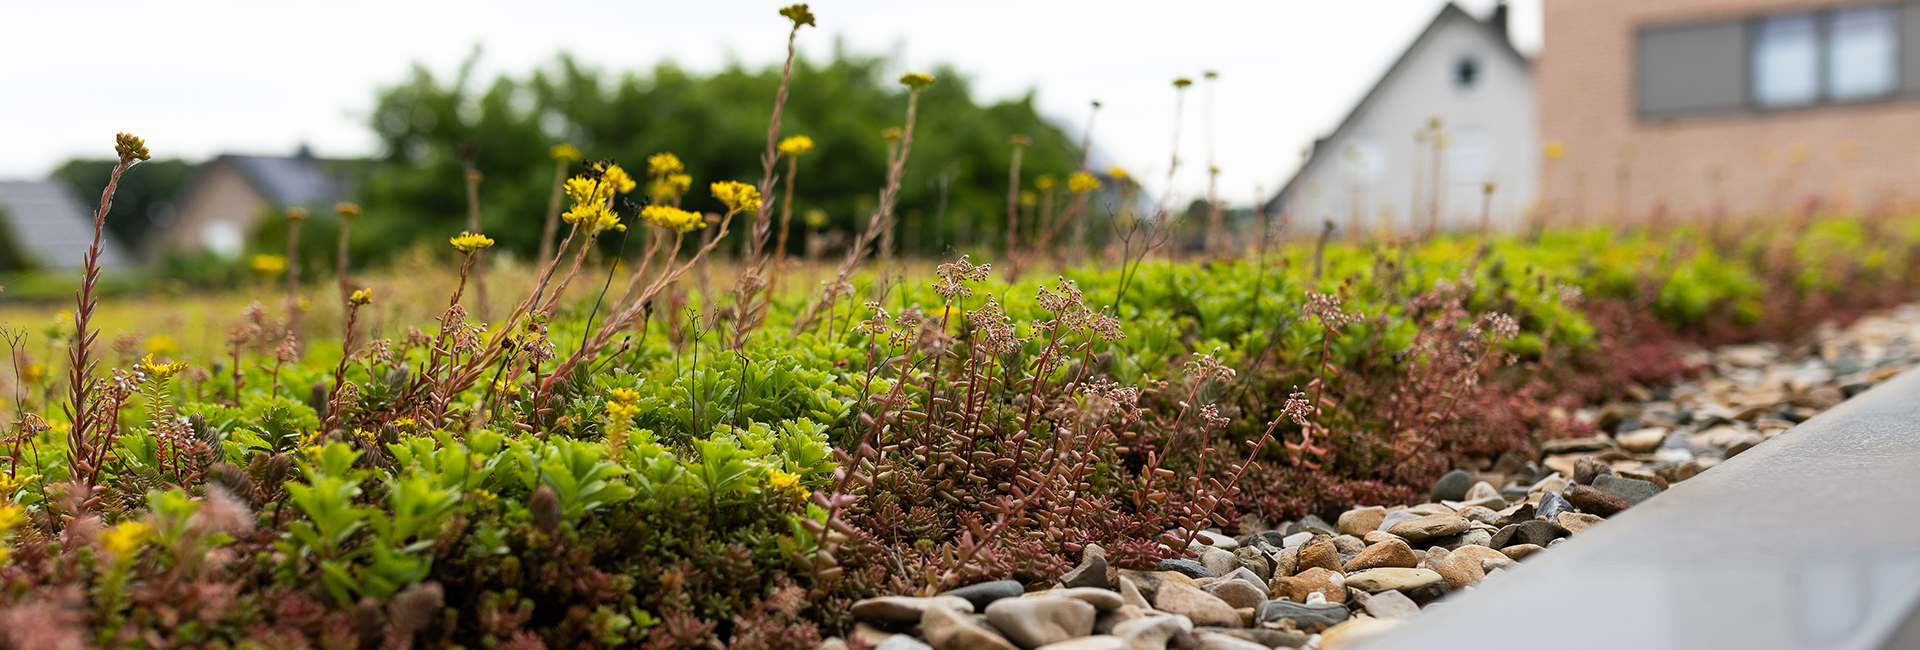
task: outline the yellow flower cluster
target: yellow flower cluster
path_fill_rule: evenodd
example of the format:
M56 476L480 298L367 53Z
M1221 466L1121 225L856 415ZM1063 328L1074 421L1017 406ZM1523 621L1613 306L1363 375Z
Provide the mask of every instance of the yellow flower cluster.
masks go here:
M358 217L362 214L362 209L359 205L349 202L339 202L333 207L336 214L345 219L350 219Z
M12 530L27 522L27 518L23 507L11 503L0 506L0 537L3 537ZM0 562L4 562L10 556L10 548L6 545L0 543ZM6 490L7 495L11 495L19 486L15 485Z
M648 193L662 200L670 200L684 193L691 185L691 176L686 174L669 174L664 176L657 177L650 181L648 188Z
M934 82L934 78L930 75L923 73L909 72L900 77L899 82L915 91L924 89L929 86Z
M368 305L371 301L371 293L369 288L361 288L351 293L349 297L349 302L355 305Z
M250 267L256 272L268 276L278 275L287 269L287 260L284 256L269 254L257 254L250 259Z
M731 214L757 211L761 205L761 197L758 189L750 185L734 181L721 181L713 183L710 187L713 195L727 205Z
M815 25L815 17L810 11L807 4L795 4L784 8L779 11L780 15L788 18L793 22L795 31L804 24L810 26Z
M167 356L172 354L177 351L178 347L177 342L172 337L164 335L155 335L145 340L144 345L145 350L150 354L155 354L163 356Z
M464 232L459 235L452 237L449 241L455 249L464 254L469 254L491 247L496 241L479 233Z
M804 501L811 496L810 492L800 485L800 476L776 468L769 470L768 483L775 491L787 496L796 501Z
M796 135L781 140L778 145L778 150L781 154L791 157L798 157L811 152L814 148L815 144L810 137L803 135Z
M1035 178L1034 185L1037 189L1044 191L1049 190L1057 185L1057 178L1047 174L1043 174Z
M178 361L167 363L155 363L153 354L149 354L134 366L135 371L151 376L157 379L164 380L171 378L188 367L187 363Z
M284 214L286 219L293 222L304 221L309 215L307 210L301 207L293 206L285 209Z
M1082 171L1072 174L1068 181L1068 187L1070 191L1077 194L1096 190L1100 189L1101 185L1100 181L1090 173Z
M568 179L565 188L574 206L561 216L567 222L585 228L587 236L593 236L608 230L625 230L624 226L611 208L612 199L616 194L630 192L635 186L633 179L617 165L610 164L599 170L598 178L590 174L584 174Z
M670 152L661 152L648 157L649 175L654 176L665 176L670 174L681 173L685 171L684 163Z
M115 151L123 165L136 160L145 161L150 159L150 153L144 142L144 140L129 133L117 133Z
M667 230L679 233L684 233L704 227L705 223L699 214L670 206L662 205L650 205L642 209L641 215L643 219L654 223Z
M578 149L571 145L565 143L554 145L550 150L550 157L557 162L571 162L581 160L582 155Z
M143 523L129 521L121 524L113 529L102 534L101 538L106 549L120 558L129 558L131 553L139 549L147 540L151 532L151 528Z

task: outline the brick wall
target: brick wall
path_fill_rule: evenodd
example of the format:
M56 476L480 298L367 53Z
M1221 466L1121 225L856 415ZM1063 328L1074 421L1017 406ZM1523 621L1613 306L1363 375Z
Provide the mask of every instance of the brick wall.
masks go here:
M1643 121L1636 115L1633 76L1635 33L1641 26L1746 17L1774 12L1871 3L1788 0L1544 0L1544 47L1535 64L1542 142L1562 144L1563 157L1543 162L1540 202L1548 218L1558 222L1698 218L1724 210L1735 214L1794 209L1817 200L1823 208L1846 210L1910 204L1920 199L1920 98L1910 97L1850 105L1674 118Z

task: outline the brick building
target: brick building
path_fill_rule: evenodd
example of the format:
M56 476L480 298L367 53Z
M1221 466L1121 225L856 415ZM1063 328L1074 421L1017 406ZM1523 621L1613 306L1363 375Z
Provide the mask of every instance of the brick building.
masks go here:
M1920 3L1798 0L1543 0L1545 46L1534 62L1541 139L1546 153L1541 172L1540 205L1552 220L1690 218L1721 213L1749 213L1817 207L1844 211L1920 200Z

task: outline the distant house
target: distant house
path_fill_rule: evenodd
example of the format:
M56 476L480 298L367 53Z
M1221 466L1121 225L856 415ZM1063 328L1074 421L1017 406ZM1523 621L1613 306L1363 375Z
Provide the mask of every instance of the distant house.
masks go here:
M178 208L177 218L145 243L147 258L162 252L210 252L224 256L237 255L257 229L261 218L293 205L320 211L349 196L347 183L329 161L317 159L304 146L292 157L237 155L222 155L203 165L174 203Z
M1529 62L1508 41L1506 5L1499 5L1487 20L1478 20L1449 2L1331 134L1315 142L1301 167L1266 207L1269 214L1286 214L1295 228L1316 228L1327 219L1348 233L1477 229L1485 209L1494 228L1511 228L1520 223L1533 201L1540 157L1535 109L1534 84ZM1494 186L1490 205L1484 205L1488 183Z
M64 190L62 185L54 181L0 181L0 224L5 228L0 234L1 252L8 266L24 269L54 268L67 269L81 266L93 236L92 214ZM103 237L102 265L106 267L124 266L129 260L112 237Z

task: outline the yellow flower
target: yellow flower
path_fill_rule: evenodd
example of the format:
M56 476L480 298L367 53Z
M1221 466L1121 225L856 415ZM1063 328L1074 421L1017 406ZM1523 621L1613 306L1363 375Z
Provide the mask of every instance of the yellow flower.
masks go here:
M267 276L277 275L285 271L287 267L287 260L284 256L269 254L259 254L252 257L250 261L250 266L254 271Z
M1183 89L1191 85L1192 83L1191 79L1183 77L1173 80L1173 85L1178 89Z
M654 196L669 199L678 196L686 191L691 186L691 176L686 174L670 174L665 176L656 178L650 182L648 192Z
M371 293L369 288L361 288L351 293L349 297L349 302L355 305L368 305L371 301Z
M781 140L778 145L778 150L781 154L793 157L801 156L811 152L815 146L810 137L803 135L796 135Z
M615 402L609 402L606 406L606 415L609 420L618 423L626 423L631 421L638 413L639 407L635 404L626 404Z
M165 335L155 335L145 340L144 345L145 350L151 355L167 356L172 354L177 351L177 342L172 338Z
M899 79L899 82L916 91L921 90L929 86L934 82L934 78L930 75L924 73L910 72L902 75Z
M1034 186L1038 189L1043 191L1051 189L1057 184L1057 180L1052 175L1042 174L1035 179Z
M565 143L554 145L550 150L550 157L557 162L569 162L581 160L581 154L579 150L571 145Z
M1009 144L1016 147L1024 147L1032 145L1032 139L1029 135L1015 133L1009 136L1008 141Z
M177 362L155 364L153 354L148 354L133 368L138 372L152 376L157 379L164 380L171 378L189 366L184 362Z
M483 235L469 232L464 232L450 239L450 243L459 251L465 254L470 254L491 247L496 241Z
M413 418L404 416L393 421L393 423L397 428L410 431L416 426L416 422Z
M797 30L800 26L805 25L811 26L815 25L815 16L810 12L807 4L794 4L779 10L780 15L789 18L794 24L794 29Z
M705 223L699 214L665 205L650 205L642 209L641 215L643 219L654 223L665 229L680 233L688 232L704 227Z
M817 229L828 225L830 217L826 211L818 208L814 208L808 210L803 217L805 223L809 226Z
M1565 146L1562 142L1556 141L1549 141L1544 146L1543 154L1549 160L1557 160L1563 157L1565 153Z
M1022 190L1018 196L1018 201L1021 206L1028 207L1032 207L1038 203L1038 196L1033 190Z
M800 485L800 476L775 468L769 470L768 483L774 490L797 501L803 501L810 497L810 492Z
M122 164L127 164L135 160L144 161L150 159L150 153L143 140L129 133L117 133L115 150Z
M618 164L609 164L602 170L603 182L619 193L624 194L629 192L636 187L636 182Z
M0 505L0 534L4 534L25 523L27 519L24 513L24 508L18 505L10 504ZM34 477L25 478L6 481L5 492L10 493Z
M637 402L639 398L639 393L633 389L627 388L615 388L610 391L610 398L616 402L629 404Z
M151 532L150 527L142 523L129 521L122 524L102 534L102 542L109 551L122 558L128 558L132 552L137 550L145 543Z
M287 220L293 222L304 221L308 216L308 211L301 207L296 206L285 208L284 214Z
M731 213L740 213L757 211L761 204L761 198L758 189L750 185L734 181L722 181L713 183L710 187L713 195L729 207Z
M518 395L520 388L517 384L504 380L496 380L494 383L494 390L498 393L508 395Z
M45 379L47 372L47 368L45 364L34 363L26 365L21 371L21 378L24 383L36 384Z
M1124 169L1118 166L1112 166L1107 170L1107 175L1117 181L1123 181L1129 179L1130 177Z
M649 175L654 176L664 176L686 171L684 165L674 154L667 152L661 152L648 157Z
M883 129L882 134L883 138L890 140L896 140L901 138L903 134L902 129L897 127L890 127Z
M334 212L343 218L350 219L360 216L362 212L361 207L355 203L347 202L339 202L334 207Z
M1070 191L1077 194L1100 189L1101 183L1096 177L1089 173L1082 171L1073 173L1069 178L1068 187ZM1124 176L1116 176L1116 178L1124 178Z

